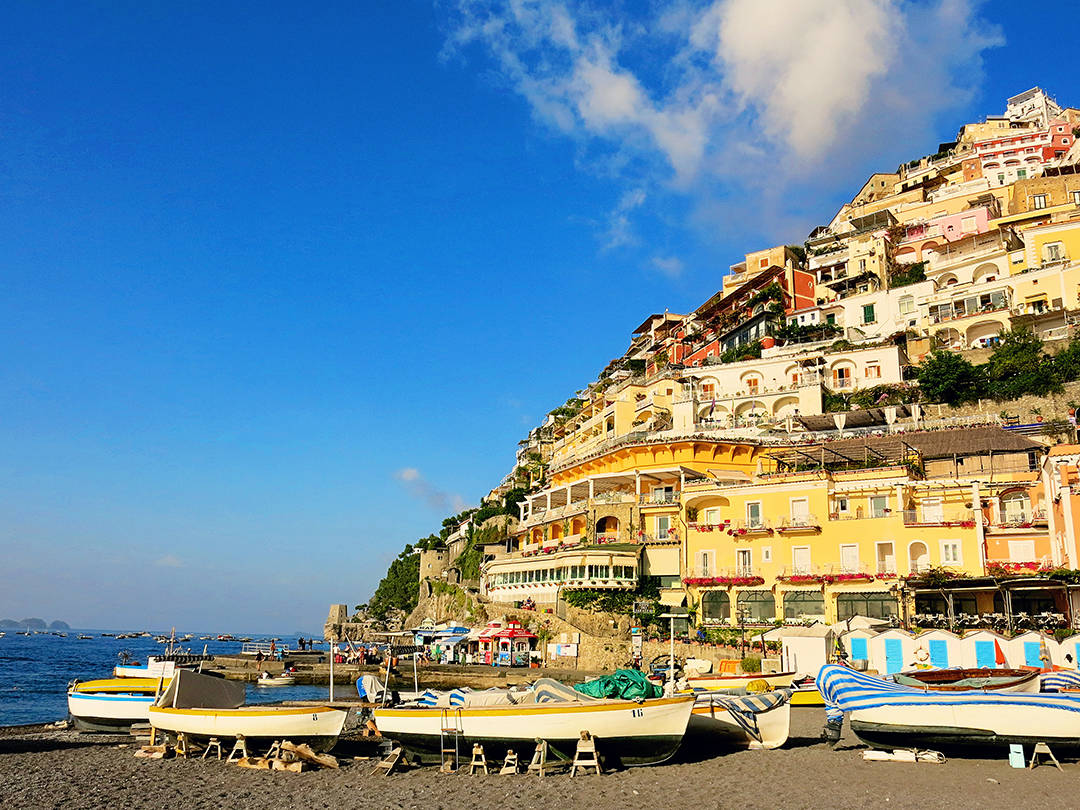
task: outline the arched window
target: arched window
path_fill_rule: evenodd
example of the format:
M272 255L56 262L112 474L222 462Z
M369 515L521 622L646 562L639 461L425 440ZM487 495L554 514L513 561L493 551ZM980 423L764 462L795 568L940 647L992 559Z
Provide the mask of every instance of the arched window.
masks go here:
M730 598L727 591L718 590L716 591L706 591L701 598L700 614L702 622L708 624L719 624L727 621L730 614Z
M774 622L776 611L774 594L770 591L744 591L739 593L737 600L737 608L747 622Z
M825 612L824 598L822 592L814 590L815 591L795 591L787 593L783 596L784 618L798 620L807 617L817 617L824 616Z
M887 592L865 592L863 593L845 593L837 595L837 619L842 621L857 615L865 616L871 618L887 618L898 615L898 604L895 596Z

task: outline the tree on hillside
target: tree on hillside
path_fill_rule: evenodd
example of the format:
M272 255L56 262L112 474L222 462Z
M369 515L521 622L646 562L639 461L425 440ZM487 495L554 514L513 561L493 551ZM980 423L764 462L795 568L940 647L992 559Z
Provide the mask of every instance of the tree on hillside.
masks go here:
M979 368L955 352L935 348L918 368L918 381L926 399L932 402L943 402L953 407L978 399L983 390L984 377Z
M1069 382L1080 379L1080 337L1074 337L1066 347L1053 357L1053 363L1056 375L1061 382Z
M996 399L1011 400L1026 395L1044 396L1062 389L1055 368L1055 363L1047 357L1043 350L1043 341L1029 329L1016 329L1001 333L1001 342L994 350L986 365L989 394Z
M386 574L382 579L368 605L369 614L382 620L390 609L398 608L408 613L414 609L419 599L419 551L408 543L401 553L391 563Z

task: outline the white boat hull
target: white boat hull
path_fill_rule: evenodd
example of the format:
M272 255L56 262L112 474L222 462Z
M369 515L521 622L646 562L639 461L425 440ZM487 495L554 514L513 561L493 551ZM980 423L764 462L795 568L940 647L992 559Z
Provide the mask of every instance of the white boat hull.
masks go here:
M642 702L611 700L554 702L508 706L482 706L445 709L421 707L386 708L374 710L375 723L384 736L399 741L416 756L439 756L441 728L455 727L460 730L458 744L463 755L473 743L483 744L488 758L502 756L509 748L526 757L539 739L547 741L550 747L563 756L572 757L582 731L589 731L598 741L598 748L604 756L627 765L655 764L669 759L678 749L686 731L693 704L693 696L646 699Z
M68 710L77 729L89 731L122 731L128 729L132 724L149 722L148 710L154 701L154 694L143 695L116 693L101 694L72 692L68 694Z
M711 696L698 696L688 727L688 735L693 734L704 743L711 742L726 745L747 747L751 749L774 749L782 746L788 741L790 726L790 702L785 699L763 710L750 714L738 711L738 701L727 700L720 696L715 699Z
M234 709L177 709L161 707L149 707L149 721L155 728L172 733L182 733L198 738L236 738L239 734L250 740L289 740L295 742L306 741L317 750L330 750L339 737L347 715L346 711L325 707L313 707L307 708L246 706Z
M291 676L278 676L280 677L260 678L257 680L255 685L259 687L282 687L293 686L296 682L296 678Z

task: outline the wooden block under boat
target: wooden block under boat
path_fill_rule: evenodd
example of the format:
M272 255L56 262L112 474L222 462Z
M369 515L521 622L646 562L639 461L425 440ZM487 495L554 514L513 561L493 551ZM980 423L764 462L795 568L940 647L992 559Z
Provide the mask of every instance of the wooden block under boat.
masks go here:
M272 770L279 771L283 771L297 773L302 772L305 768L305 762L300 760L292 762L287 762L280 759L272 760Z
M239 767L252 769L269 770L271 766L269 760L265 757L242 757L235 761Z
M308 744L295 744L289 741L283 741L281 744L281 749L286 752L290 752L303 761L323 767L335 769L339 767L337 759L333 756L329 754L317 754Z

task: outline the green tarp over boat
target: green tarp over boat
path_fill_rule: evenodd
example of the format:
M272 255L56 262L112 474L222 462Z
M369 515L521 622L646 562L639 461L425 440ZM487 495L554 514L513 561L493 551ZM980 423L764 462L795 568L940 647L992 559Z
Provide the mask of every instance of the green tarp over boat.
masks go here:
M634 700L661 697L663 693L661 688L651 682L640 672L636 670L620 669L610 676L603 676L574 686L575 691L594 698L616 698Z

